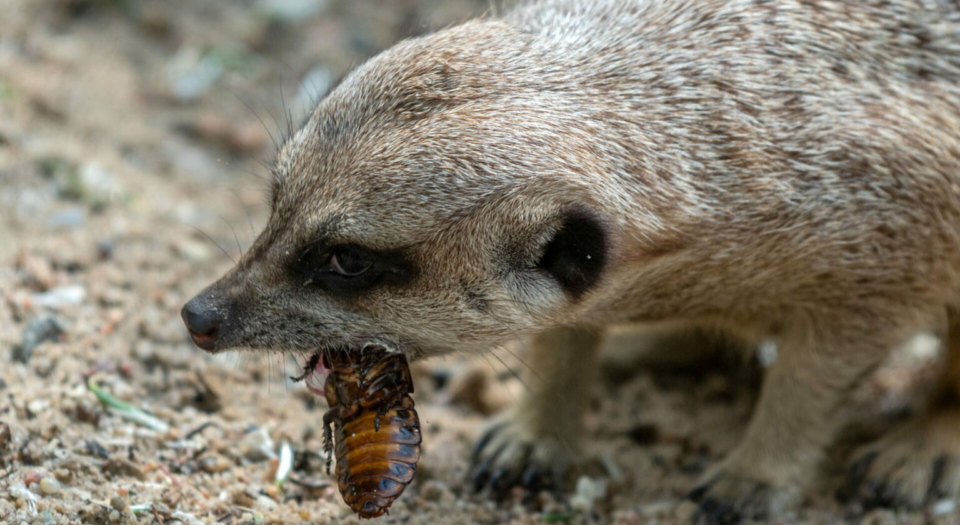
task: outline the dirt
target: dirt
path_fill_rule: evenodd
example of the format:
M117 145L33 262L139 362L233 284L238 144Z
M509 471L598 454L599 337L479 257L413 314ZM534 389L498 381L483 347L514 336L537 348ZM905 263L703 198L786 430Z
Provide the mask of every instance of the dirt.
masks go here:
M171 2L159 0L0 0L0 395L0 521L13 524L122 523L356 523L323 467L320 422L326 404L288 377L297 374L303 358L276 354L208 356L191 344L178 316L182 303L228 269L266 219L265 193L274 149L318 97L356 64L404 37L458 22L489 9L487 0L268 0ZM565 497L542 494L529 506L519 495L500 505L470 491L465 480L471 448L489 417L507 408L522 391L522 344L474 358L454 357L413 364L424 443L418 476L382 523L687 523L695 507L682 501L699 476L728 450L742 431L756 396L755 380L721 367L643 368L628 377L605 376L593 392L584 465ZM930 368L928 339L908 349L864 387L854 411L862 422L857 439L886 427L914 405ZM866 510L833 498L843 473L833 469L800 508L779 523L952 523L958 519L948 505L918 513ZM154 415L169 428L144 426L102 405L87 383ZM275 483L277 458L284 443L294 450L293 472L283 484Z

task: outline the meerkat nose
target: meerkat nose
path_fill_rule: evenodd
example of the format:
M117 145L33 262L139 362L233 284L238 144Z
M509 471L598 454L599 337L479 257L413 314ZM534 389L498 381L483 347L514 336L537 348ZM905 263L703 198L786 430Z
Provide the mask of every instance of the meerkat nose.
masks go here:
M221 323L223 319L217 308L211 308L201 293L190 301L181 309L181 316L195 344L202 349L209 351L215 349Z

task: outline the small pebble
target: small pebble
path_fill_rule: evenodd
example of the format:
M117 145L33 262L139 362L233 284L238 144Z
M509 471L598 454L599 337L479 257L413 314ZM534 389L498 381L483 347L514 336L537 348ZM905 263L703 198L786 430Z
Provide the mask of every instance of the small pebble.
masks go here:
M257 4L257 8L271 18L283 21L288 23L301 21L307 19L320 15L330 4L329 0L260 0Z
M100 259L103 260L109 259L112 255L116 246L114 242L111 238L107 237L100 239L97 243L97 251Z
M897 522L895 513L887 509L878 509L873 511L872 511L865 515L860 522L863 525L893 525Z
M628 432L628 436L637 444L641 446L647 446L652 445L658 442L660 438L660 433L658 428L656 425L648 423L640 423L632 427Z
M244 435L244 436L237 445L240 453L243 457L252 461L263 461L275 456L273 449L274 444L267 431L264 427L260 427Z
M32 356L35 348L44 342L49 341L56 341L65 330L64 325L56 317L49 315L42 315L30 321L23 330L21 336L22 340L21 345L14 349L14 359L26 363ZM37 294L45 296L45 294Z
M279 505L272 499L266 496L261 495L256 498L254 506L255 509L266 511L275 510Z
M17 266L29 279L32 284L44 290L54 287L57 283L58 279L50 261L46 258L37 256L27 253L22 253L17 256Z
M433 501L435 502L440 500L444 492L448 490L445 484L442 482L434 480L427 480L424 484L421 490L421 496L427 501Z
M68 305L75 305L83 303L86 298L86 288L80 284L72 284L70 285L63 285L41 293L32 294L31 298L34 304L38 306L50 308L57 308Z
M34 416L38 415L50 406L49 401L42 399L34 399L27 404L27 409L30 414Z
M29 487L32 484L39 483L43 476L40 472L35 471L31 471L25 475L24 480L24 484Z
M570 499L570 504L573 509L584 512L588 512L592 511L596 501L605 499L607 495L607 481L602 479L595 479L584 476L577 479L575 493Z
M219 473L225 471L229 466L229 462L221 456L216 455L214 456L208 456L200 459L199 465L202 470L208 473Z
M106 461L102 467L103 471L111 477L123 476L135 478L142 481L146 480L146 475L140 466L133 462L125 458L117 457Z
M473 365L459 371L450 380L448 385L449 399L451 403L465 405L483 415L489 415L489 411L484 401L484 393L488 388L491 381L490 372L477 365Z
M932 513L937 516L953 513L957 508L956 501L951 499L944 499L935 503L932 509Z
M224 72L224 67L220 60L212 55L205 56L197 49L183 46L168 66L167 71L171 92L180 102L187 102L195 100L208 90L211 86Z
M115 496L110 499L110 506L117 511L122 512L126 512L128 508L126 501L121 497L119 496Z
M613 517L615 525L642 525L648 521L639 513L635 511L616 511Z
M54 475L56 479L62 483L67 484L71 483L74 479L74 475L72 471L64 468L54 470Z
M62 487L59 481L52 477L45 477L41 479L39 483L41 492L46 495L50 495L58 493L61 491Z
M207 261L212 258L213 254L210 248L205 243L188 238L181 238L174 245L174 249L183 257L189 261L198 263Z
M82 201L95 206L102 206L112 201L122 199L122 189L119 185L115 174L96 162L92 162L81 166L78 172Z
M109 520L112 522L116 522L120 521L121 516L120 512L116 511L117 510L112 510L109 514Z
M257 494L255 493L249 493L244 490L236 490L232 495L232 502L236 505L244 507L251 507L254 505Z
M277 499L280 495L280 488L275 485L271 485L265 489L265 492L272 498Z
M46 224L47 228L53 230L63 228L67 228L72 229L82 227L86 220L86 212L84 208L78 207L72 207L53 213L47 218Z

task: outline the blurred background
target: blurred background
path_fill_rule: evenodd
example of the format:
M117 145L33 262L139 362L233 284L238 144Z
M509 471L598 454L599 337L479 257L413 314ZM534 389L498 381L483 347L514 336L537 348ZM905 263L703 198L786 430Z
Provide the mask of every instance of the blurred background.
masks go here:
M178 314L183 303L227 270L265 222L269 166L279 142L350 69L398 40L461 22L492 9L486 0L0 0L0 522L50 525L73 523L326 523L335 518L353 519L323 469L320 423L325 404L288 378L302 365L290 356L238 354L210 357L191 345ZM521 391L519 347L469 359L456 357L415 364L416 400L424 430L423 454L416 481L395 505L385 523L687 523L692 508L680 500L702 471L731 446L750 411L756 383L713 369L613 377L597 385L589 421L588 461L565 501L543 493L528 507L518 495L500 507L469 493L465 480L469 453L485 419L509 406ZM868 398L894 413L909 406L917 358L882 376ZM145 422L103 405L95 390L149 412L158 420ZM828 497L800 515L800 522L827 522L840 514ZM284 445L296 454L289 482L276 485L277 458Z

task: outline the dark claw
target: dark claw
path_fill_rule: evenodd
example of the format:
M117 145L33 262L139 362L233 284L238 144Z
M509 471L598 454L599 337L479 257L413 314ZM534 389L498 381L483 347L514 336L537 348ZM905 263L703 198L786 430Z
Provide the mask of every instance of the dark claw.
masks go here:
M472 475L472 491L475 493L480 493L487 485L490 475L488 465L485 464L476 470Z
M539 491L544 481L543 476L539 471L538 467L535 463L526 468L521 477L520 483L526 491L535 495Z
M529 444L525 446L515 462L496 469L499 460L509 444L505 442L496 450L491 453L485 453L496 435L507 423L501 423L490 428L481 437L474 448L471 459L471 468L468 482L471 486L474 493L483 492L488 486L495 499L504 500L510 496L513 488L518 486L524 488L524 501L530 503L541 490L555 490L557 486L555 478L559 477L560 472L553 472L545 465L538 465L532 461L533 447Z
M946 495L943 490L944 477L949 467L950 458L944 455L938 456L933 460L927 488L921 502L914 501L912 492L904 492L903 481L897 475L897 470L903 467L907 459L901 458L899 462L892 465L889 472L877 472L875 477L868 476L868 472L875 462L880 452L871 452L853 464L848 471L847 484L836 496L842 502L859 501L863 510L868 511L881 508L895 509L900 508L912 508L919 503L924 506L934 503Z
M504 427L506 423L501 423L492 427L485 432L478 441L475 446L471 456L471 464L475 465L479 462L480 456L482 452L497 433Z
M944 454L935 459L933 464L931 478L929 487L925 496L925 504L934 503L944 496L941 486L948 459Z
M525 466L529 464L532 451L531 447L525 447L520 459L518 463L507 468L500 469L491 479L489 483L497 499L506 499L510 494L512 488L521 485L521 481Z
M696 525L735 525L745 520L755 520L762 521L767 519L768 504L772 487L764 482L743 479L739 488L748 491L731 500L716 497L710 490L718 480L709 481L696 487L686 495L686 499L697 503L697 509L691 520Z
M699 507L692 519L693 523L705 525L737 525L741 520L741 516L731 505L725 504L711 498L708 498L700 502Z
M878 452L871 452L856 462L847 470L847 484L837 492L836 496L839 501L846 503L855 499L861 487L866 480L867 474L871 465L878 455Z
M524 490L524 495L523 504L529 504L533 503L537 495L544 486L544 477L536 464L530 464L523 473L520 478L520 484Z
M507 483L504 481L510 479L510 470L505 468L501 468L493 473L488 482L488 486L491 488L495 500L500 501L505 499L509 492L509 486L506 491L503 486Z
M703 497L705 495L709 485L701 485L696 487L684 496L684 499L699 503Z
M503 452L506 448L506 444L503 444L491 455L485 459L483 463L475 467L474 474L472 475L473 481L473 491L476 493L482 492L486 486L490 485L491 470L497 459Z
M509 495L511 489L516 486L520 485L521 479L526 465L530 464L530 460L532 453L532 448L526 445L520 458L519 462L512 466L497 480L491 480L491 485L495 492L503 496Z
M501 469L490 481L490 485L498 500L506 499L510 494L511 489L516 486L519 477L517 469Z
M472 489L474 493L482 492L487 485L491 474L491 470L493 463L491 459L488 459L481 464L474 465L471 471L470 477L472 481Z
M897 488L896 484L890 484L880 480L869 479L864 485L865 489L862 503L865 509L869 510L893 507L896 500Z

